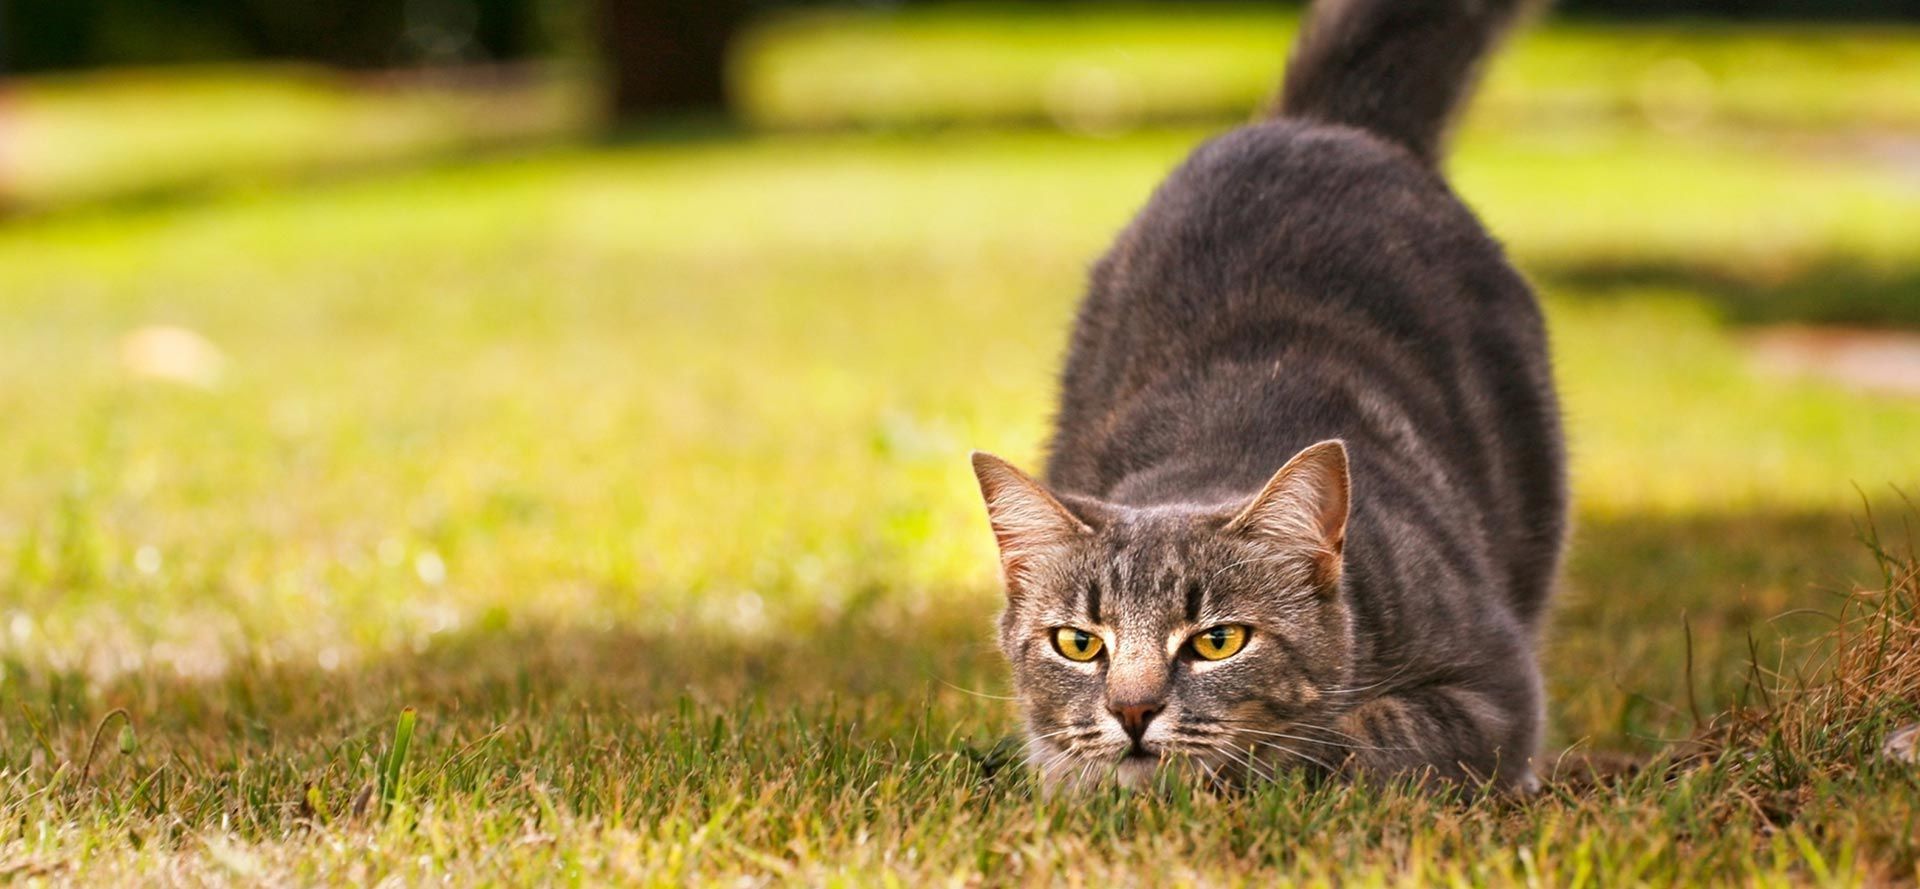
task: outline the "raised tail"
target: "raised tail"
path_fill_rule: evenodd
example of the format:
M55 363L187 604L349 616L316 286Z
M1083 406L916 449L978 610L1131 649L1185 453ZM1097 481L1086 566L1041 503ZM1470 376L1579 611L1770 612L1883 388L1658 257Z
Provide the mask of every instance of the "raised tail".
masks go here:
M1402 145L1430 164L1437 164L1449 121L1475 81L1480 64L1511 23L1533 4L1527 0L1318 0L1313 4L1285 76L1278 115L1353 126Z

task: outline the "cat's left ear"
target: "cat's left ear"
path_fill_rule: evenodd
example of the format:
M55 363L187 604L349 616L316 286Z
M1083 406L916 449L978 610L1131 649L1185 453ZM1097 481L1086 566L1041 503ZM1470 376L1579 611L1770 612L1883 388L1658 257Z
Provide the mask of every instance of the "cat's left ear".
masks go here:
M1319 579L1330 586L1341 574L1343 548L1349 513L1350 489L1348 455L1342 440L1326 440L1307 447L1286 463L1251 502L1227 524L1228 532L1246 534L1305 551L1314 559Z

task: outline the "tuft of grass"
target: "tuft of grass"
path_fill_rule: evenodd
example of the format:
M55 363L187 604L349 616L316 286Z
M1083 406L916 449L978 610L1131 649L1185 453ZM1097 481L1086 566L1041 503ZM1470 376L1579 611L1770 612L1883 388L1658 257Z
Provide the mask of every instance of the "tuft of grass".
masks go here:
M1910 764L1887 761L1883 753L1888 736L1900 727L1920 719L1920 611L1920 562L1910 537L1901 545L1885 540L1869 512L1862 537L1882 575L1883 587L1849 596L1840 601L1832 631L1812 641L1814 656L1797 659L1791 675L1778 674L1757 660L1749 665L1762 703L1723 713L1699 740L1705 756L1743 750L1742 775L1773 795L1789 797L1807 787L1880 768L1903 769Z
M1920 785L1913 763L1887 753L1889 737L1920 720L1920 563L1910 538L1898 549L1882 539L1869 514L1862 539L1882 573L1882 587L1857 590L1839 600L1828 632L1782 644L1805 649L1805 656L1763 661L1757 647L1748 665L1750 683L1746 703L1714 716L1690 739L1663 752L1670 781L1702 781L1712 792L1697 799L1715 820L1750 822L1819 883L1864 877L1874 882L1907 880L1920 873L1920 833L1916 833L1912 804ZM1792 845L1783 851L1780 837Z

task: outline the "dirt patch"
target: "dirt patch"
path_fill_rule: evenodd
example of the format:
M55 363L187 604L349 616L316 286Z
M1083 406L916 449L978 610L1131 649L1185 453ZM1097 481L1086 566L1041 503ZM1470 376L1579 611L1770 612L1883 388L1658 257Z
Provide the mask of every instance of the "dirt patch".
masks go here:
M1749 335L1745 341L1757 366L1766 372L1791 376L1817 378L1860 391L1920 398L1920 333L1844 328L1784 326L1763 329Z

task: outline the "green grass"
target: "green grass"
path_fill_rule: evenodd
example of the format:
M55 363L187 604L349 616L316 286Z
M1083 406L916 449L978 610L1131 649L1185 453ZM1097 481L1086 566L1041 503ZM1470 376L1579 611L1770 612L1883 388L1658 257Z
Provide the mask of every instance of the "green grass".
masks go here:
M1453 165L1460 187L1545 290L1573 445L1580 525L1546 652L1555 747L1658 753L1695 730L1688 699L1715 721L1704 763L1593 791L1571 783L1526 803L1280 786L1224 800L1191 794L1045 801L992 751L1016 726L990 628L997 600L991 546L964 457L971 446L1034 462L1072 303L1088 260L1203 130L1147 130L1116 137L979 131L781 136L543 151L283 190L256 189L17 220L0 237L0 873L79 882L689 881L899 882L1264 883L1281 876L1325 883L1731 881L1844 883L1920 876L1920 778L1866 756L1890 721L1920 717L1908 674L1847 666L1844 684L1793 695L1795 666L1820 675L1830 621L1794 610L1839 611L1842 592L1893 583L1856 535L1869 501L1891 546L1913 519L1892 487L1919 482L1920 404L1760 375L1739 351L1737 322L1811 316L1872 282L1877 322L1920 318L1920 194L1900 166L1717 128L1677 133L1624 117L1469 130ZM225 370L203 387L133 376L120 357L125 334L153 323L187 326L219 347ZM1749 650L1790 677L1750 683ZM1893 599L1880 612L1910 641L1911 613Z

